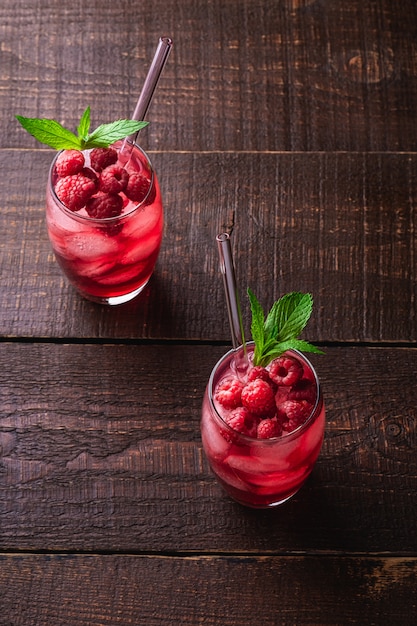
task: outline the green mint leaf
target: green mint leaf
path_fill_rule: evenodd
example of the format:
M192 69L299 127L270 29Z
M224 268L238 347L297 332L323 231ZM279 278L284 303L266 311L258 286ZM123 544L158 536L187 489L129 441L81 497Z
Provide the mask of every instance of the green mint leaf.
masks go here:
M278 341L284 341L298 336L304 329L312 313L313 301L311 294L305 293L294 292L284 296L278 301L275 316L278 333L276 337Z
M81 145L80 141L75 134L65 128L58 122L54 120L33 118L29 118L18 115L15 116L25 130L39 141L57 150L64 149L81 149Z
M313 301L311 294L306 293L294 292L287 294L274 303L265 320L263 309L253 293L248 288L248 295L250 300L252 315L252 338L255 343L255 348L253 361L255 365L267 366L271 361L290 349L295 349L301 351L322 354L322 351L307 341L298 339L299 334L303 331L312 313Z
M94 132L90 134L85 142L84 147L86 149L94 147L106 147L118 140L126 137L144 128L149 123L144 121L126 120L118 120L112 123L100 125Z
M78 150L89 149L99 147L105 148L117 141L137 132L149 124L148 122L132 120L120 120L107 124L101 125L90 134L90 107L87 107L83 113L77 129L78 136L73 133L54 120L38 118L28 118L18 115L15 116L22 126L33 136L39 141L57 150L68 149L74 149Z
M249 297L252 315L251 332L253 341L255 342L255 353L254 358L257 359L264 349L264 341L265 337L264 328L264 312L254 293L248 288L247 292Z
M325 354L321 350L307 341L297 339L294 339L283 342L276 342L264 351L260 359L256 364L265 367L273 360L277 358L287 351L290 350L297 350L301 352L307 352L319 354Z
M290 349L298 350L302 352L306 352L318 354L324 354L324 352L309 342L304 340L297 339L293 339L290 343L292 344Z
M77 129L79 139L83 141L87 140L90 127L90 107L87 107L82 116L79 125Z

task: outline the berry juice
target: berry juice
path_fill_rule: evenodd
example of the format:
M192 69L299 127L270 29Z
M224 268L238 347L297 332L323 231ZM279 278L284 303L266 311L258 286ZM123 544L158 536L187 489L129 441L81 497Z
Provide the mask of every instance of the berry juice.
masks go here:
M142 291L151 277L159 253L163 231L163 208L157 177L146 154L136 145L119 141L109 149L83 151L84 159L81 171L69 176L60 169L59 160L65 151L58 154L51 166L47 188L46 215L48 233L55 256L64 273L76 289L86 298L100 303L115 304L126 302ZM115 156L110 163L101 162L95 154L112 150Z
M322 445L325 422L325 411L318 378L312 365L301 353L291 350L265 368L256 368L252 366L253 344L249 343L247 347L249 366L243 374L236 370L236 358L241 361L242 348L238 357L233 349L225 355L214 367L205 392L202 409L201 430L204 451L215 476L228 494L241 504L256 508L273 507L286 501L297 492L309 476L318 457Z

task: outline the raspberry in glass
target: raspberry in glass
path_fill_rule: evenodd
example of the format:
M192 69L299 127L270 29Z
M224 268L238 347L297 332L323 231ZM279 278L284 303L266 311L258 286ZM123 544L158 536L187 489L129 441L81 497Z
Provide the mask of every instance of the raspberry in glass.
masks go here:
M80 173L77 174L63 177L58 180L55 186L55 192L57 196L68 209L72 211L78 211L84 207L86 203L96 190L96 186L94 181Z
M269 383L273 382L271 381L269 373L267 369L261 366L255 366L250 369L250 370L248 374L248 381L252 381L258 378L262 379Z
M91 166L96 172L100 172L107 167L111 165L116 163L118 159L118 154L116 150L112 147L106 148L95 148L91 151L90 156L90 160Z
M243 383L235 377L229 377L225 379L216 387L215 398L225 409L232 409L241 405L241 396L243 387Z
M129 179L129 174L125 168L117 164L113 164L104 169L99 176L99 186L100 190L106 193L118 193L125 190Z
M126 188L124 192L129 199L135 202L142 202L145 198L149 190L150 186L150 180L142 174L138 173L131 173Z
M257 426L257 439L267 439L280 436L282 433L282 426L278 421L276 417L272 418L267 418L259 422Z
M246 408L242 407L238 407L230 413L225 416L225 422L232 428L238 432L245 434L249 434L249 431L252 426L253 420L249 412Z
M274 393L270 385L265 380L258 378L249 382L242 388L241 399L242 405L246 407L251 413L264 417L270 417L275 413L276 409Z
M278 413L284 429L289 433L299 427L308 417L312 410L312 405L305 400L286 400L278 406Z
M102 219L115 217L121 214L123 207L123 201L120 195L112 193L101 193L89 199L86 205L86 211L91 218Z
M57 158L55 165L55 170L58 176L61 177L67 176L79 173L83 168L85 163L85 159L83 153L77 150L63 150Z
M303 374L303 369L300 363L294 358L288 355L283 355L273 360L270 365L269 370L269 374L271 378L276 384L281 385L289 386L293 385L300 380Z

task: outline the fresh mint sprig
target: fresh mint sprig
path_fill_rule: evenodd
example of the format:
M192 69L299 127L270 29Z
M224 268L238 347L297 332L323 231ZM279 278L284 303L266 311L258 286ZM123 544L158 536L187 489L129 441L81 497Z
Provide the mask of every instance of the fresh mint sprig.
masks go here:
M118 140L137 132L146 126L149 122L132 120L121 119L111 123L101 125L90 134L90 107L87 107L82 116L79 124L77 128L77 135L64 127L60 123L52 119L38 118L27 118L16 114L16 118L25 130L39 141L57 150L70 149L83 150L93 148L105 148Z
M255 343L253 363L264 367L287 350L292 349L308 352L322 354L324 353L308 341L297 339L305 327L312 313L313 301L311 294L306 293L294 292L287 294L275 302L265 319L265 314L261 305L252 291L248 288L248 295L250 302L252 314L252 321L251 328L252 338Z

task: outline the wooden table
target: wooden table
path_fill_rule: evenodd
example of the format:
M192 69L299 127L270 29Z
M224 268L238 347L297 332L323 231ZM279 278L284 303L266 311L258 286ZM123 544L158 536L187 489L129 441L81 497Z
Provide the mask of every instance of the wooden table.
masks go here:
M416 625L417 525L417 382L417 214L417 6L414 0L182 0L65 2L50 0L25 3L3 0L0 7L1 223L0 287L1 353L0 436L0 626L167 625ZM291 501L274 510L255 511L238 506L223 493L210 472L201 447L199 427L201 399L212 366L231 344L215 239L222 230L231 233L245 324L249 328L249 306L244 292L250 285L266 308L285 291L311 291L316 305L306 336L326 351L313 359L323 384L327 411L327 429L321 455L309 481ZM91 105L93 125L131 115L160 35L171 35L175 45L154 99L142 142L158 171L164 196L166 231L156 271L146 291L132 303L109 309L81 299L63 278L51 252L44 224L45 182L53 151L37 143L18 126L14 114L55 118L74 130L85 107Z

